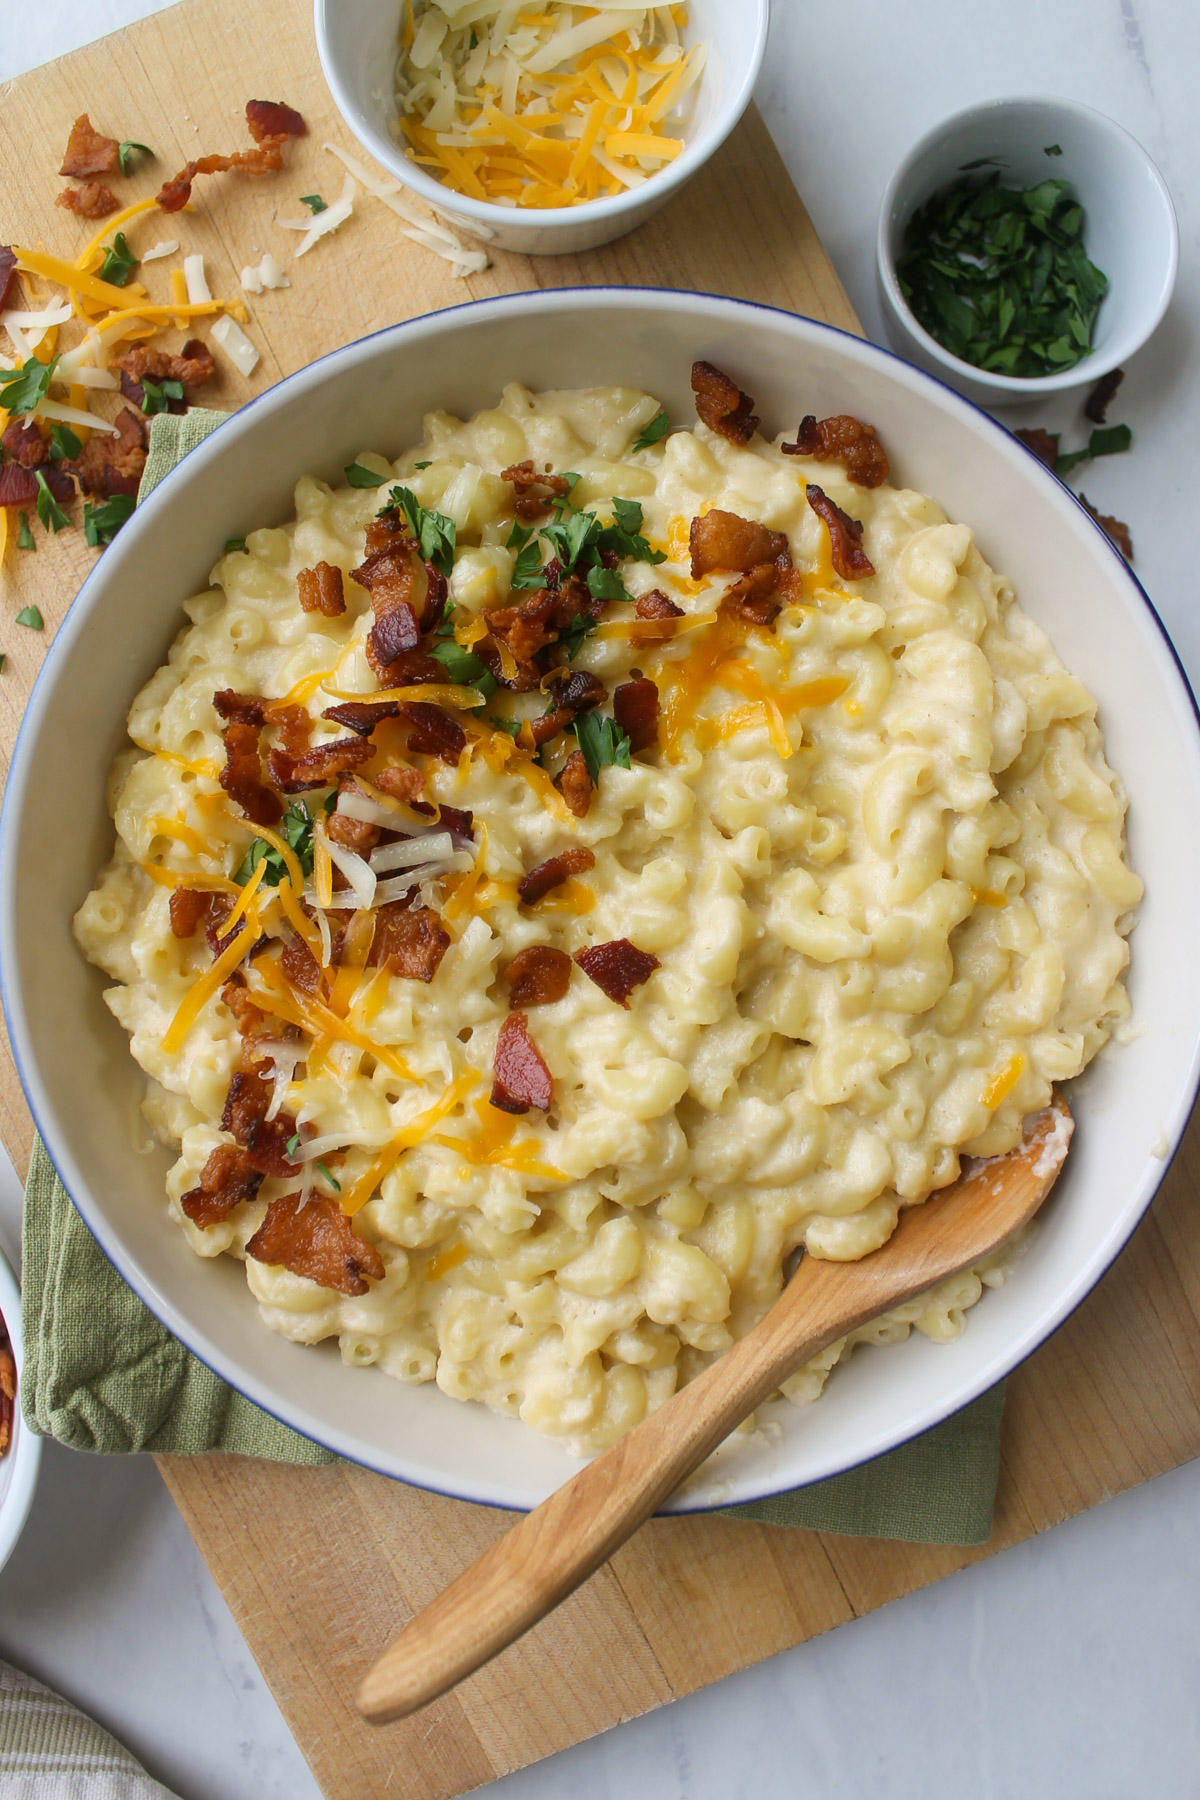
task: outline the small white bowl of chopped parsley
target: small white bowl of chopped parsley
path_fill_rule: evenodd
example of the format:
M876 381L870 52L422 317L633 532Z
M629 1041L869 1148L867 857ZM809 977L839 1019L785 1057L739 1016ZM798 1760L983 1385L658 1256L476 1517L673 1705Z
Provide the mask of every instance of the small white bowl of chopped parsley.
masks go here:
M898 167L883 196L877 233L877 273L888 335L899 352L985 407L1012 405L1093 383L1133 355L1159 325L1171 297L1178 268L1178 228L1170 194L1152 159L1120 125L1091 108L1063 98L992 100L956 115L927 133Z

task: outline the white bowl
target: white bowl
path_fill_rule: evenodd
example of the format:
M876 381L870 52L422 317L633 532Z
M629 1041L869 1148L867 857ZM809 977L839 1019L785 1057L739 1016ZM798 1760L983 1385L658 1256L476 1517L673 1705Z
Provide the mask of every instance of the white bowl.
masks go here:
M616 196L558 209L513 209L460 196L429 175L410 158L398 140L393 82L402 0L315 0L316 41L323 72L342 119L360 144L410 190L451 224L499 250L536 254L567 254L594 248L628 232L648 219L705 163L728 136L748 106L765 51L770 0L688 0L687 43L709 40L712 46L685 133L685 148L675 161L639 187Z
M1130 358L1148 339L1166 312L1178 271L1178 227L1169 191L1154 162L1130 134L1103 114L1073 101L1051 98L993 100L957 114L929 131L899 165L885 192L879 213L876 252L878 286L889 340L902 355L945 380L969 398L989 407L1010 406L1089 385ZM1003 185L1029 187L1052 175L1068 180L1086 212L1084 248L1110 282L1097 316L1092 352L1069 370L1040 377L1021 378L983 371L952 355L917 321L901 290L895 267L909 219L921 204L960 176L964 164L985 157L999 160ZM1046 157L1045 147L1059 144L1062 155Z
M1 1249L0 1251L0 1313L12 1344L17 1371L17 1403L14 1413L12 1437L8 1451L0 1459L0 1570L4 1567L15 1547L27 1520L40 1468L42 1441L39 1435L29 1429L21 1415L20 1390L24 1360L18 1283Z
M112 850L104 783L133 695L159 664L226 537L293 516L292 484L310 470L333 481L365 446L397 454L419 438L423 413L445 407L464 416L495 401L506 380L547 387L613 382L648 388L680 423L694 419L689 365L702 356L729 370L756 399L768 433L793 428L804 413L852 412L879 427L901 480L939 497L952 517L972 522L985 557L1009 576L1070 667L1099 695L1109 754L1131 790L1130 845L1148 892L1133 946L1131 996L1144 1036L1099 1058L1070 1092L1079 1127L1066 1172L1034 1245L1010 1282L971 1311L964 1337L948 1347L918 1337L887 1351L859 1351L812 1408L776 1403L780 1442L753 1441L672 1505L679 1511L760 1497L837 1473L906 1440L978 1396L1033 1350L1082 1299L1119 1251L1157 1188L1195 1096L1200 1047L1200 957L1195 956L1195 896L1200 886L1200 738L1191 694L1156 615L1126 565L1078 503L1010 434L956 395L885 351L806 319L731 299L626 288L520 293L413 320L331 354L245 406L155 489L93 571L50 648L20 731L0 827L0 972L11 1039L33 1113L58 1169L100 1245L156 1313L205 1362L260 1405L342 1455L408 1481L464 1498L521 1508L538 1502L578 1466L561 1447L506 1417L342 1363L335 1346L301 1349L265 1327L236 1261L200 1261L168 1214L162 1188L170 1156L137 1154L132 1127L142 1079L100 997L104 982L75 949L69 920Z

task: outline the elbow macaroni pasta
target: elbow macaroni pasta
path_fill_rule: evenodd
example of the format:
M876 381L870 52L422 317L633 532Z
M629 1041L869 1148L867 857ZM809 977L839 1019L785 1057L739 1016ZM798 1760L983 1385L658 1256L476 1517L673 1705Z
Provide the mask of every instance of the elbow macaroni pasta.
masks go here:
M956 1178L960 1158L1007 1152L1056 1082L1077 1074L1130 1012L1122 980L1141 884L1124 857L1125 792L1105 761L1093 702L973 543L930 499L886 485L871 491L760 439L736 448L699 425L636 453L629 448L658 403L618 388L536 395L515 385L472 421L431 414L422 444L392 462L366 451L359 462L456 520L459 548L450 588L458 620L508 600L513 492L498 470L516 461L580 472L572 501L605 512L614 494L642 502L645 532L669 560L622 570L631 593L661 587L687 614L712 616L732 576L689 577L686 522L716 505L786 533L808 596L739 646L736 684L717 670L666 747L604 770L589 813L577 820L517 766L475 751L454 769L428 761L428 792L487 824L476 876L430 893L454 939L431 984L387 976L351 999L361 1039L326 1040L286 1091L299 1123L343 1151L343 1190L411 1128L355 1220L387 1269L358 1299L244 1255L279 1180L205 1230L178 1206L214 1148L240 1038L218 990L205 1000L178 1051L163 1049L166 1026L210 960L204 941L171 935L168 884L186 874L230 878L250 840L216 781L224 753L212 693L225 686L321 708L376 685L364 655L370 597L347 578L344 616L305 615L298 605L296 573L324 559L350 576L380 495L302 478L291 524L256 531L217 563L163 666L137 697L111 787L116 853L74 921L79 945L113 980L105 996L148 1080L145 1116L178 1154L167 1183L170 1209L200 1256L237 1255L267 1324L300 1344L336 1338L346 1362L487 1404L586 1452L610 1443L754 1324L777 1296L791 1252L853 1260L887 1241L901 1209ZM626 935L662 965L621 1010L576 969L564 999L533 1012L530 1026L556 1084L553 1111L514 1120L486 1104L492 1057L508 996L499 972L521 947L548 942L569 951ZM855 1342L893 1343L915 1328L943 1341L1007 1264L995 1258L835 1344L784 1385L791 1400L810 1401ZM635 665L670 693L706 641L703 627L650 646L600 632L576 656L611 689ZM829 572L826 529L805 501L806 476L862 522L875 576L846 588ZM530 908L515 893L522 872L574 842L595 852L593 872ZM414 1126L457 1081L461 1097L440 1119ZM265 931L289 929L268 906Z

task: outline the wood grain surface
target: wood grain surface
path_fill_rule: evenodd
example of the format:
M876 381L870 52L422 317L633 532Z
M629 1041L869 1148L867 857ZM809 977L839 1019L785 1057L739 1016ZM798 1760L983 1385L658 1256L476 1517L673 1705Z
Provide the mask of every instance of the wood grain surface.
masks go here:
M222 1457L159 1459L163 1474L328 1800L445 1800L784 1649L1022 1540L1200 1453L1200 1139L1194 1122L1149 1216L1104 1282L1058 1333L1010 1379L995 1530L978 1550L848 1539L708 1517L653 1520L550 1618L453 1693L413 1719L377 1730L359 1720L352 1701L363 1672L400 1626L506 1530L512 1516L427 1494L348 1466L308 1469ZM291 265L295 242L271 221L296 213L299 194L338 191L342 169L321 147L325 139L356 150L331 106L314 54L309 0L188 0L0 89L0 238L75 253L86 232L53 204L68 124L86 108L99 130L152 143L160 159L119 188L138 198L190 156L243 145L242 108L247 97L283 98L305 113L312 135L290 148L287 173L258 181L216 178L198 187L196 210L173 221L134 221L135 246L173 235L205 254L213 292L231 293L239 268L269 248ZM489 271L463 281L402 236L395 216L361 194L354 218L295 267L291 289L250 299L250 333L263 358L250 384L227 371L204 399L227 408L323 353L385 324L486 294L605 282L707 290L761 300L857 330L851 308L763 125L753 111L713 163L656 218L625 240L578 257L535 260L500 254ZM0 751L6 760L47 642L94 559L75 531L29 554L10 552L0 576ZM0 1134L23 1175L33 1135L31 1122L5 1046L0 1059ZM34 601L46 617L45 635L12 626L15 610ZM145 271L156 296L169 263Z

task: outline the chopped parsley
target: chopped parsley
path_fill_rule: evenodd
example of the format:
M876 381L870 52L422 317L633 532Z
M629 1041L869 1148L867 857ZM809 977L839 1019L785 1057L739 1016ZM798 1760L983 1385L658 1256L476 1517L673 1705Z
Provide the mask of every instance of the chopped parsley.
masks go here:
M230 554L244 551L246 547L246 540L244 536L227 539L224 544L223 549L223 554Z
M316 1167L323 1177L336 1192L340 1193L342 1190L340 1182L334 1177L326 1165L323 1161L318 1161Z
M319 193L299 197L302 203L308 206L314 216L327 210L327 203Z
M430 460L418 461L414 466L416 471L421 471L433 465Z
M647 448L660 441L669 430L669 416L666 410L661 410L641 431L631 445L631 453Z
M0 671L3 670L6 658L4 653L0 651Z
M579 612L559 634L559 640L566 648L568 659L573 661L585 640L596 630L600 620Z
M506 733L515 739L519 736L523 721L489 715L487 721L493 727Z
M1133 440L1130 427L1126 423L1092 430L1086 447L1057 455L1055 462L1055 473L1061 476L1069 472L1080 464L1097 457L1121 453L1130 449Z
M290 804L278 828L279 834L295 853L304 876L312 875L313 867L313 819L305 802L301 800ZM267 865L263 880L268 885L277 887L287 872L283 856L263 839L257 837L232 879L244 886L261 862Z
M1105 274L1090 261L1083 246L1084 212L1064 179L1052 177L1025 189L1002 187L997 167L981 180L961 180L940 191L914 213L907 226L904 249L896 265L901 287L919 322L948 351L980 369L1016 377L1035 377L1071 368L1090 353L1096 317L1109 285Z
M35 476L38 486L36 509L39 519L46 528L56 533L70 523L67 513L56 500L47 482L44 472L40 468L35 471Z
M132 514L135 504L134 497L126 495L117 495L99 505L94 505L89 501L84 503L83 518L85 540L92 548L108 544Z
M595 600L629 601L632 597L616 572L599 565L595 565L586 571L586 584L589 592Z
M29 523L27 514L22 510L19 514L19 525L17 543L19 549L31 551L35 551L36 547Z
M98 272L98 278L116 286L126 286L139 261L129 248L123 232L116 232L112 245L106 248L104 258Z
M496 692L498 683L487 665L470 651L451 638L437 643L431 653L444 666L451 681L457 684L477 688L487 699Z
M147 145L130 140L119 142L117 154L122 176L128 176L130 172L130 166L133 159L133 153L140 152L153 160L154 152Z
M79 457L82 451L82 443L78 436L66 425L57 422L51 424L51 458L57 460L72 460Z
M598 784L600 770L607 765L630 769L630 741L626 732L610 717L589 712L578 716L568 730L573 730L593 783Z
M35 356L28 358L22 365L10 370L0 370L0 407L12 417L32 412L47 394L59 357L55 356L47 363L43 364Z
M1044 154L1048 156L1061 156L1063 153L1061 146L1056 143L1049 146L1044 147Z
M363 489L372 489L381 487L389 480L391 476L378 474L357 462L344 467L344 473L350 486Z
M144 376L140 380L143 391L142 412L148 417L169 410L169 401L181 401L185 398L183 384L179 381L170 379L157 383Z
M398 507L404 512L413 535L418 541L422 558L433 563L434 567L447 578L452 574L457 528L454 520L443 514L421 506L410 489L403 486L395 486L390 490L387 507L382 510Z
M285 1147L285 1154L289 1160L295 1160L296 1154L299 1148L301 1141L301 1134L297 1130L287 1141Z
M518 550L510 584L512 588L529 588L536 589L542 586L542 569L541 552L533 527L524 527L515 518L507 542L507 548Z
M39 609L34 604L24 608L16 614L15 623L39 631L44 630L44 619Z

